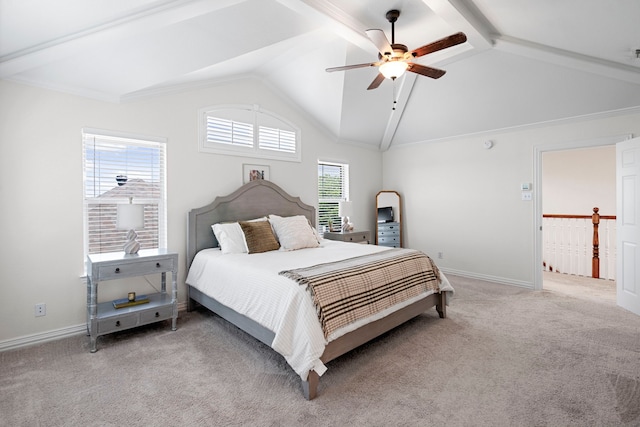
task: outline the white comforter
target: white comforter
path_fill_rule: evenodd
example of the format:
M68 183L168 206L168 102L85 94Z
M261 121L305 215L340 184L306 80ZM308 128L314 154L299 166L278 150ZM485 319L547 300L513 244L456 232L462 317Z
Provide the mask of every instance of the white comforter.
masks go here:
M277 273L284 270L300 268L382 251L389 249L381 246L347 243L327 240L322 240L320 247L286 252L276 251L254 254L222 254L218 248L200 251L195 257L185 282L228 307L252 319L275 333L275 337L271 345L273 349L282 354L293 369L304 381L312 368L321 376L327 369L320 360L326 343L368 322L373 321L428 295L427 293L417 298L395 306L385 312L338 330L326 340L307 290ZM441 290L454 291L447 280L442 274Z

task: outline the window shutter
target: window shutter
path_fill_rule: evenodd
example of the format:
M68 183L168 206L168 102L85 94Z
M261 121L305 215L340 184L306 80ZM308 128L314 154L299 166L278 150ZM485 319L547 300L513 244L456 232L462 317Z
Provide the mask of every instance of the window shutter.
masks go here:
M207 123L206 138L208 143L216 143L240 146L251 148L253 145L253 125L250 123L246 123L215 117L211 116L207 116Z
M261 126L259 128L259 148L290 153L295 153L296 149L296 137L295 132L288 131L280 129Z
M102 134L95 132L83 132L84 205L85 259L87 254L121 251L128 231L116 229L117 204L131 202L144 205L144 228L136 231L142 249L166 247L166 161L165 156L166 144L162 142Z

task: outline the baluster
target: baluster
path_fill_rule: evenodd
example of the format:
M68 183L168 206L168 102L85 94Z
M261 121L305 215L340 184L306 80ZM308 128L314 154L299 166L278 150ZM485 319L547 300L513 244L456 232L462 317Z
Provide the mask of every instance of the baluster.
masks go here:
M592 278L600 278L599 265L599 240L598 229L600 220L599 209L598 207L594 207L593 210L592 220L593 226L593 246L592 269Z

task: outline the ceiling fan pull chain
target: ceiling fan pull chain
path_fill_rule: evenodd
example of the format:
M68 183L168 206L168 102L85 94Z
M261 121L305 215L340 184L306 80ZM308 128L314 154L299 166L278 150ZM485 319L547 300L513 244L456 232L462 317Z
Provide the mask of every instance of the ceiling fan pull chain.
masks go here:
M392 79L393 89L393 99L392 110L395 111L397 102L396 99L396 79L394 78Z

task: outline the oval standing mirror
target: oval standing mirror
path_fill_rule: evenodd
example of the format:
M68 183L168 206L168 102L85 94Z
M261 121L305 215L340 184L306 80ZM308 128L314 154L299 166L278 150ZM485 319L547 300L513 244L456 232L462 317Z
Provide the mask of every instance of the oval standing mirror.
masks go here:
M376 198L376 213L377 217L376 234L376 245L392 247L402 247L402 225L401 196L397 191L389 190L382 190L377 193Z

